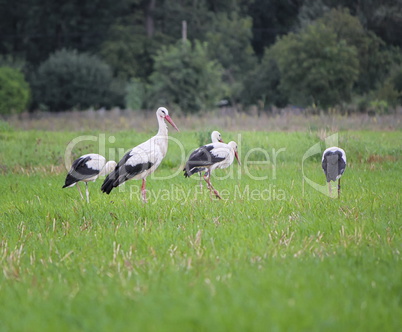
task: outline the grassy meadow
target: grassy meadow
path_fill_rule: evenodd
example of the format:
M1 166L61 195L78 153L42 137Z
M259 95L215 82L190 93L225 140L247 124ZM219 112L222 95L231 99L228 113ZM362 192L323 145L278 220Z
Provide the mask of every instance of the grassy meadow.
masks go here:
M224 200L211 198L205 186L200 190L198 175L186 180L180 171L191 150L208 141L209 130L173 132L170 127L171 138L167 155L159 169L147 180L148 204L140 202L140 181L130 181L106 195L100 192L101 180L89 184L91 199L89 205L81 199L76 188L61 189L67 172L64 164L66 149L73 140L76 144L71 149L73 158L89 152L102 153L108 159L118 160L124 152L153 135L155 131L139 132L128 130L114 132L19 130L2 123L0 127L0 267L0 331L334 331L402 331L402 201L402 131L338 131L339 145L347 152L348 164L342 180L341 199L333 199L317 191L303 180L303 175L322 186L326 185L321 166L321 155L316 153L302 162L306 150L318 143L325 149L324 138L334 133L321 130L287 132L271 131L228 131L218 127L225 141L237 140L243 166L234 163L230 169L216 171L211 180Z

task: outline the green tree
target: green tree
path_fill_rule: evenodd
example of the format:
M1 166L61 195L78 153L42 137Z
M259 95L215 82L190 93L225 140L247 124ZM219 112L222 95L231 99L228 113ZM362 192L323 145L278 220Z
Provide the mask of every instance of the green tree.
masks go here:
M323 16L326 12L330 10L329 6L325 4L325 0L305 0L302 6L298 15L298 18L299 24L302 29L313 23L316 20Z
M313 21L321 16L330 9L347 8L353 16L359 19L364 28L374 33L389 45L398 46L402 47L402 40L400 37L400 32L402 29L402 1L398 0L366 0L362 1L356 0L304 0L299 15L299 21L304 22Z
M159 5L158 3L153 10L155 30L158 32L175 40L179 39L182 35L182 21L187 21L187 34L189 39L193 40L197 39L200 40L204 40L207 29L210 25L214 14L209 10L207 1L179 0L165 0Z
M145 85L141 82L141 80L135 78L131 78L129 82L126 86L125 103L126 108L134 110L141 110L144 105L145 100L146 96L146 89Z
M281 75L277 62L273 53L270 49L266 49L264 56L260 63L251 71L246 75L241 98L244 104L248 105L255 104L259 105L259 109L264 109L271 106L284 107L288 104L288 96L280 89Z
M317 22L324 25L333 31L336 35L338 42L343 40L350 46L355 47L358 53L359 65L358 63L359 76L354 88L356 92L360 94L365 93L376 87L377 83L383 81L387 75L389 63L388 57L381 49L385 44L371 32L364 29L358 18L351 15L347 9L332 9L323 15L323 17L318 19Z
M364 26L372 31L388 44L391 45L402 47L402 40L401 36L402 26L402 1L398 0L370 0L360 1L354 0L356 3L356 14L361 20Z
M208 44L208 51L210 58L214 59L221 63L224 69L224 79L231 91L232 101L238 99L241 92L244 88L243 81L246 74L255 68L256 62L256 58L251 44L252 32L251 30L252 22L250 17L241 17L235 12L229 15L225 13L216 16L206 36Z
M37 105L42 105L51 111L62 111L74 108L81 109L85 109L89 107L106 107L122 105L124 90L120 95L113 89L114 83L111 68L97 57L74 51L62 50L54 53L44 62L40 66L33 82L33 89L35 101Z
M0 67L0 114L5 114L20 113L26 109L30 100L31 93L30 88L24 77L22 73L15 69L8 67Z
M155 70L151 76L151 92L153 103L152 107L160 104L178 107L185 113L195 112L212 106L223 96L227 95L227 87L222 81L223 69L219 63L209 59L207 49L207 44L196 41L193 43L180 41L177 44L162 48L154 58L155 64Z
M325 108L350 99L352 88L358 77L358 57L356 48L347 44L344 40L338 40L334 31L320 22L309 26L299 34L290 34L280 39L272 48L281 73L281 79L280 88L289 98L292 103L304 106L314 104Z
M375 91L373 93L376 98L381 100L385 100L390 106L395 107L402 104L402 64L393 66L391 70L389 76L385 80L383 84Z
M52 0L24 0L9 4L5 3L0 9L0 32L1 36L0 49L0 54L11 54L36 65L47 59L50 54L61 48L76 49L81 52L96 52L104 39L110 26L115 22L116 18L126 13L134 0L126 1L103 0L83 1L72 1L56 2Z
M119 25L115 25L110 30L108 39L102 44L100 53L102 57L113 69L115 76L125 80L135 77L141 78L145 80L152 72L152 68L153 64L152 57L155 51L153 40L146 37L145 30L141 28L137 29L135 26Z
M255 0L253 1L249 1L247 14L252 17L253 25L253 33L252 44L256 53L260 57L262 57L265 48L275 43L278 36L282 36L295 29L298 23L298 15L304 0L289 0L285 1L281 0Z

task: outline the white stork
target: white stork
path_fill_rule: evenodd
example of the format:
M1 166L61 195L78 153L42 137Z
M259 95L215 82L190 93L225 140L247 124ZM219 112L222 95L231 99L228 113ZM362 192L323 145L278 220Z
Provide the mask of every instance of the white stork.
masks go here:
M124 155L117 165L114 171L107 176L101 187L102 192L110 194L111 190L130 179L142 179L142 185L141 190L143 201L147 203L146 194L146 177L150 174L155 171L160 164L167 153L168 145L168 130L164 120L168 121L178 132L179 130L170 117L167 109L163 107L159 107L156 113L159 126L159 130L157 134L145 142L135 147Z
M211 134L211 141L212 143L216 143L219 142L224 143L224 142L220 133L221 132L215 131L214 130ZM202 190L202 171L199 172L200 178L200 187ZM198 150L196 150L190 155L189 159L191 159L196 151Z
M213 170L217 168L223 169L229 167L232 163L235 156L240 166L241 164L238 155L236 142L232 141L227 144L219 142L208 144L199 148L192 153L183 170L185 177L189 177L195 173L205 171L204 179L207 183L209 190L214 193L217 198L221 199L219 194L212 185L210 181L210 175Z
M211 134L211 142L214 143L219 142L223 143L223 141L221 135L218 131L213 131Z
M323 152L322 161L322 167L326 176L326 179L328 183L329 191L330 196L332 191L330 181L334 181L338 180L338 199L340 196L340 179L345 170L346 166L346 155L344 150L338 147L330 147Z
M68 174L65 180L65 185L61 188L71 187L76 185L80 194L81 198L84 199L79 186L77 182L81 181L85 182L86 186L86 195L87 201L89 204L89 199L88 182L92 181L96 181L99 176L105 175L109 173L116 167L117 163L114 161L110 161L106 162L106 159L102 156L98 154L85 154L74 161Z

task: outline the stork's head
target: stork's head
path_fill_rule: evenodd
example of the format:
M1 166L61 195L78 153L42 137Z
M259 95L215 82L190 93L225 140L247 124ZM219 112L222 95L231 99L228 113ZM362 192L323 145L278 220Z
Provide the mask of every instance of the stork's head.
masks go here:
M224 143L223 142L221 135L218 131L213 131L211 134L211 140L214 144L216 142L220 142Z
M159 107L156 113L157 116L162 118L169 122L178 132L179 130L170 117L168 113L168 110L164 107Z
M235 156L239 164L240 166L241 164L241 163L239 159L238 152L238 147L236 142L232 141L227 144L233 149L234 153Z

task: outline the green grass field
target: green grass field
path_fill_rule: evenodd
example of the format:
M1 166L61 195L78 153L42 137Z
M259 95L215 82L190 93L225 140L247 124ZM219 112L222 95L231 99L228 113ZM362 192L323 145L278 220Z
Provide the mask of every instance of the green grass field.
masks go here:
M322 135L316 132L227 132L219 128L225 141L238 140L243 166L217 171L212 181L225 200L211 199L205 188L200 192L198 176L186 180L179 171L186 155L208 139L208 132L174 132L165 161L147 182L148 204L140 202L139 181L131 181L105 195L100 192L101 180L90 184L91 203L82 202L75 188L61 189L67 172L63 164L65 150L70 141L84 134L79 132L17 131L3 124L0 133L0 205L0 331L332 331L402 331L402 201L402 135L401 131L381 132L355 131L339 132L339 145L347 152L348 166L342 179L341 199L332 199L303 183L302 166L303 155L313 145L321 142L322 152L325 147ZM125 151L154 134L128 131L105 134L94 131L85 133L95 139L82 141L73 147L73 157L92 152L104 152L104 156L117 159ZM318 154L306 159L303 166L306 177L321 185L326 185L320 162L322 157Z

